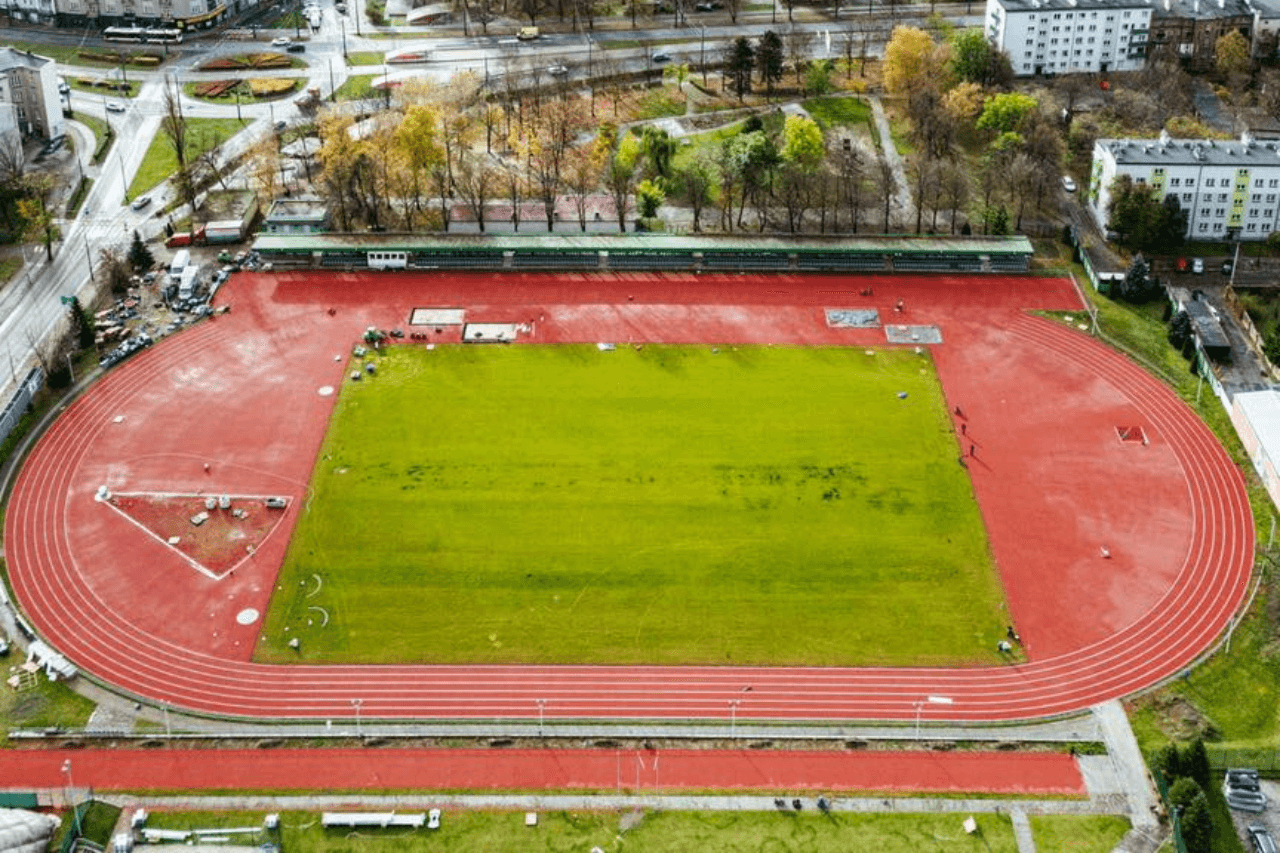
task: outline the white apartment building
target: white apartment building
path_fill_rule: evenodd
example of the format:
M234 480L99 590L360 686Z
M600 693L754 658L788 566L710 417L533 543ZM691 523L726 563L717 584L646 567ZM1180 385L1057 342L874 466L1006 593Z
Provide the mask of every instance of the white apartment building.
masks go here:
M49 58L4 46L0 51L0 103L13 104L18 128L24 136L38 135L48 140L65 135L65 121L61 109L61 100L57 85L58 74L55 62Z
M1158 139L1099 139L1095 143L1090 184L1087 191L1088 204L1100 226L1106 228L1112 181L1120 174L1127 174L1137 183L1154 187L1161 199L1170 194L1176 195L1189 220L1187 238L1219 240L1231 239L1262 240L1280 227L1280 141L1254 141L1247 133L1239 140L1172 139L1165 133Z
M1010 56L1014 74L1020 76L1081 72L1098 73L1139 69L1144 65L1152 13L1152 5L1134 0L986 0L986 34L989 41Z

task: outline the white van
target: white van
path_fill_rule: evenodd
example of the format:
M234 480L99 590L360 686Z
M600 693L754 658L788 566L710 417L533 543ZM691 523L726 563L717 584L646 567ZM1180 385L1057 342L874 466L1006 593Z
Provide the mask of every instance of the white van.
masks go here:
M170 282L176 284L180 282L183 272L189 264L190 260L190 251L184 248L177 251L172 260L169 269Z

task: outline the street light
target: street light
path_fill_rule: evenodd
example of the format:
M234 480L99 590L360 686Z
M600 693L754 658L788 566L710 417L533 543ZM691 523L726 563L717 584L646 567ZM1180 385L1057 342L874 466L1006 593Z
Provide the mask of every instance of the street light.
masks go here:
M538 707L539 716L538 729L539 737L542 737L544 732L544 715L546 700L547 699L542 698L535 700Z
M699 25L700 35L700 62L702 73L704 88L708 86L707 77L707 68L705 60L705 25Z
M70 759L65 759L62 765L62 772L67 776L68 799L71 803L73 809L73 813L77 836L83 835L79 811L73 799L74 787L72 776L72 765Z
M731 718L731 740L736 738L736 709L741 703L742 699L735 699L728 702Z
M362 739L361 726L361 713L362 699L354 698L349 701L355 710L356 726L357 739Z
M916 729L915 740L921 740L921 722L922 708L924 704L947 705L952 705L953 701L950 697L930 695L918 700L914 704L916 715Z

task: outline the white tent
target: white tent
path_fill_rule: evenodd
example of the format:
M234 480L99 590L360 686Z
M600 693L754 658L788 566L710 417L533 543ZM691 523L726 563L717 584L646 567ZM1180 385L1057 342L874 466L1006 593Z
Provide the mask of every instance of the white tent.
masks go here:
M49 840L55 830L60 824L59 818L25 810L0 808L0 853L45 853Z

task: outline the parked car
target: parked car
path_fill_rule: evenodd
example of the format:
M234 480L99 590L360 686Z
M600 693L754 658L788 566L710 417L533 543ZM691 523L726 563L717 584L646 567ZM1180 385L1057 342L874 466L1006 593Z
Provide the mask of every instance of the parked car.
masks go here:
M1178 257L1175 262L1175 268L1178 273L1187 273L1190 269L1190 260L1185 257Z
M1224 796L1230 808L1242 811L1261 812L1266 809L1268 801L1266 796L1261 790L1258 773L1255 769L1237 768L1228 770L1224 778L1223 789Z
M1224 276L1231 276L1233 269L1233 260L1225 260L1221 266L1221 274Z
M547 70L550 75L559 77L561 76L565 76L569 73L567 67L563 65L552 65Z
M300 53L305 52L306 48L305 44L299 43L292 43L287 46L286 51L293 53Z
M670 62L672 58L670 54L663 50L658 50L653 53L651 58L653 63L658 64Z
M1076 192L1077 186L1073 178L1065 174L1061 179L1061 184L1064 190L1069 193Z
M1193 274L1203 274L1205 269L1205 264L1203 259L1197 257L1192 260L1192 270Z
M148 196L141 196L134 201L131 205L131 209L134 211L141 211L151 204L152 199Z
M117 101L110 101L106 103L105 108L108 112L118 113L122 113L126 111L126 109L124 105Z
M271 44L275 47L287 47L292 44L292 40L287 37L279 37L272 40Z
M1247 827L1247 831L1256 853L1277 853L1277 846L1275 840L1267 828L1263 825L1250 823Z

